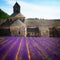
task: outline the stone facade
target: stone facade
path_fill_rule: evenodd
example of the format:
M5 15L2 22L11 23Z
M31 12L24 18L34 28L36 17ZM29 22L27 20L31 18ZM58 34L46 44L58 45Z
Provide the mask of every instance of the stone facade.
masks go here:
M16 36L27 37L25 36L32 37L41 37L39 36L46 37L60 37L60 19L55 19L51 20L45 19L35 20L37 19L33 20L34 19L30 20L25 19L25 15L24 17L20 11L20 7L18 3L16 1L16 3L13 7L13 13L10 17L10 18L0 25L0 36Z
M39 33L40 31L39 36L50 37L51 36L52 37L58 35L56 36L60 36L60 20L25 20L25 23L27 28L31 28L32 26L32 28L37 27L39 28ZM54 34L53 32L53 28L55 27ZM56 33L57 30L58 33ZM52 32L52 33L51 34L51 32Z

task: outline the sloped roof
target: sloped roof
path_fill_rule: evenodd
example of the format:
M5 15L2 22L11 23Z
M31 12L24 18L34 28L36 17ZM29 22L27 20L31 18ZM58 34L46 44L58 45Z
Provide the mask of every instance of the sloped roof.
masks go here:
M22 22L20 20L16 20L12 22L8 22L8 19L7 21L2 24L1 24L0 28L10 29L8 28L13 27L25 27L26 25Z
M60 25L60 20L56 19L55 20L53 19L49 19L51 20L45 19L47 20L43 20L41 21L42 25L43 25L47 26L45 25L50 26L55 26Z
M12 18L25 18L25 17L22 13L14 14L14 13L9 17Z
M19 20L14 21L11 25L12 26L25 26L25 24Z
M19 20L17 20L13 22L8 22L8 20L2 24L1 23L1 27L4 26L19 26L30 27L34 27L47 26L60 26L60 20L25 20L25 22L24 23Z
M13 7L17 6L16 5L20 7L20 5L16 2L14 6Z
M33 27L46 26L56 26L60 25L60 20L25 20L25 23L27 27Z
M39 25L37 20L25 20L25 22L23 22L27 25L25 26L32 27L38 27L38 25Z
M7 19L5 22L1 24L1 28L2 26L6 27L9 26L14 22L9 22Z

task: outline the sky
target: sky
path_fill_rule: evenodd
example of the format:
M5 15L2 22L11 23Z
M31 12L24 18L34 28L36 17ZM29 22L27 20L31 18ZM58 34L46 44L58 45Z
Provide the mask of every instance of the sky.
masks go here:
M60 19L60 0L0 0L0 9L1 9L10 15L13 13L13 7L16 2L18 2L18 3L21 7L21 13L27 18L36 18L49 19Z

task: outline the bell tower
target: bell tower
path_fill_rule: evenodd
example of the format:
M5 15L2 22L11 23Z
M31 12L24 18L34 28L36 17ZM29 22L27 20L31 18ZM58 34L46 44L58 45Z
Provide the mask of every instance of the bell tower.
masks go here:
M16 2L14 6L13 5L13 10L14 14L16 14L20 13L20 5Z
M21 9L20 5L16 2L13 7L13 12L10 17L10 19L14 21L19 19L20 21L24 22L25 20L25 16L21 13Z

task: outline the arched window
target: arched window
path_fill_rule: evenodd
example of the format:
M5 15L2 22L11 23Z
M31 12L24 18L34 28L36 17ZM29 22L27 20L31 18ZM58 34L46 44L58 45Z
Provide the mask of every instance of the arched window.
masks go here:
M20 32L19 30L19 34L20 36Z

